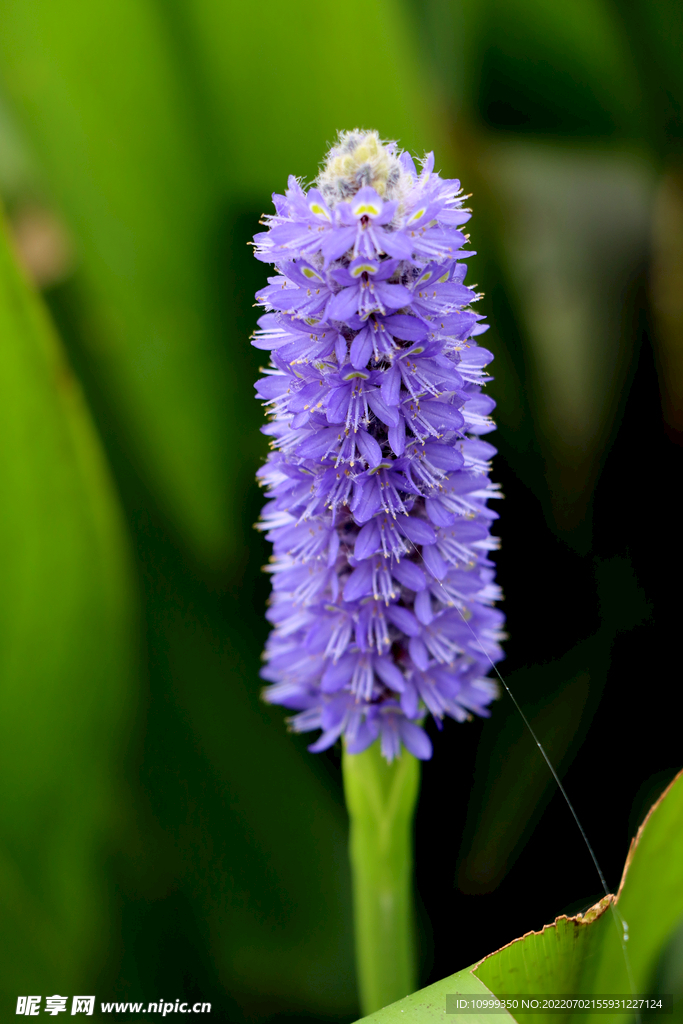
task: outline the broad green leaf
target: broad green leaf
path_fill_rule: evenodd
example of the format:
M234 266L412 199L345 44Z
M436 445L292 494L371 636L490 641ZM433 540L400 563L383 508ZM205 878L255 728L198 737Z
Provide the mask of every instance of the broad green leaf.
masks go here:
M628 993L632 991L624 951L625 947L630 964L634 992L646 992L661 951L683 915L683 772L679 774L651 810L632 843L617 896L606 898L585 914L572 918L561 917L538 933L530 933L487 958L476 969L477 976L498 995L517 993ZM627 924L628 941L622 946L622 920Z
M186 86L176 72L164 21L151 0L95 0L85 5L73 0L0 0L0 78L34 148L49 187L67 219L75 239L85 303L80 326L85 353L113 415L118 442L172 522L205 558L217 559L227 546L230 463L227 442L229 380L223 366L221 343L210 320L209 279L219 203Z
M571 918L561 916L538 932L532 932L502 948L473 969L496 995L580 994L602 991L594 987L595 960L603 944L612 942L620 949L620 928L616 927L611 905L611 897L604 897L601 901L583 915ZM610 992L629 992L628 981L620 978L621 983L608 988Z
M446 993L473 991L463 986L468 976L483 983L486 990L498 996L552 994L622 994L646 992L660 955L683 916L683 772L679 773L655 804L631 844L618 894L605 897L584 914L571 918L561 916L538 932L528 933L469 968L364 1019L384 1024L404 1019L420 1024L444 1019ZM515 1019L535 1021L558 1020L556 1015L514 1013ZM581 1021L601 1020L601 1015L574 1015ZM626 923L627 942L622 942L622 922ZM624 949L629 959L632 987Z
M683 773L679 773L652 808L631 844L616 901L619 913L628 925L628 953L636 991L646 991L659 953L683 916ZM613 987L624 975L624 961L617 943L605 943L595 981L596 988Z
M657 993L664 993L673 995L674 1011L670 1024L679 1024L683 1018L683 920L682 920L668 941L659 959L654 977L648 986L648 990ZM650 1020L656 1015L652 1014Z
M363 1022L377 1022L377 1024L429 1024L433 1022L445 1020L446 1000L447 995L461 994L490 999L494 995L472 972L472 968L467 968L366 1017L362 1018ZM460 1013L452 1019L462 1024L510 1024L513 1019L507 1012L491 1013L482 1014L474 1013Z
M16 268L2 227L0 240L0 518L0 828L0 984L7 998L28 991L75 991L98 960L106 934L107 900L101 856L120 808L113 767L128 724L133 673L132 642L132 601L127 548L115 493L87 409L44 311Z

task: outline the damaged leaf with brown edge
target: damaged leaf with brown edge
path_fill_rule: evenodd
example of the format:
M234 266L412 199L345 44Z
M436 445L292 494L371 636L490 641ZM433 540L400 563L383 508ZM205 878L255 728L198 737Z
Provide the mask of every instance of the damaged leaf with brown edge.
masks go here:
M535 994L621 994L646 992L661 952L683 916L683 771L678 774L651 809L630 847L618 893L606 896L585 913L568 919L564 914L538 932L530 932L464 970L363 1019L381 1024L394 1024L408 1020L413 1024L427 1024L446 1020L446 995L455 993L497 996ZM509 1014L458 1014L458 1024L496 1024ZM513 1018L543 1024L546 1020L558 1023L565 1019L559 1014L515 1013ZM605 1019L603 1015L580 1014L583 1024ZM627 924L629 940L622 946L622 921ZM632 977L631 987L623 948L625 945Z

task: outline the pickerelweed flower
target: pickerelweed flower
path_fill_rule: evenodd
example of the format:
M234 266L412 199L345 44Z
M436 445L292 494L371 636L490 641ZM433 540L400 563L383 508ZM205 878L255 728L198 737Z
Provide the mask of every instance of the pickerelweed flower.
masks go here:
M473 340L486 329L471 306L479 296L466 285L462 226L471 218L457 180L445 180L433 171L433 153L424 158L419 175L411 156L369 131L341 133L314 185L307 190L292 176L285 195L273 195L276 213L265 218L266 231L255 235L255 257L277 269L256 297L266 310L251 343L271 352L271 363L255 389L271 414L263 432L271 438L271 452L259 475L268 497L260 525L275 548L269 565L274 587L267 616L273 627L265 653L265 699L299 712L289 720L294 731L323 730L309 750L323 751L343 735L349 753L360 753L380 735L383 755L391 762L404 745L416 758L429 759L432 745L421 724L429 712L439 727L445 715L461 721L486 711L498 688L486 673L500 657L503 615L491 605L501 597L489 552L498 546L489 529L497 515L486 504L498 491L488 478L494 447L480 438L495 428L490 414L496 403L481 392L492 355Z

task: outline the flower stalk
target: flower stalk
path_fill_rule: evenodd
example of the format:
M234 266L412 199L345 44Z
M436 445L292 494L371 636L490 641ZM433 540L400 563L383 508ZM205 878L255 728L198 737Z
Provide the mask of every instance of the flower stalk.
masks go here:
M379 743L375 742L361 754L343 753L344 790L350 821L350 857L352 870L357 974L361 1007L364 1016L399 999L415 990L417 982L413 895L413 819L419 788L420 762L406 751L389 765L382 755Z

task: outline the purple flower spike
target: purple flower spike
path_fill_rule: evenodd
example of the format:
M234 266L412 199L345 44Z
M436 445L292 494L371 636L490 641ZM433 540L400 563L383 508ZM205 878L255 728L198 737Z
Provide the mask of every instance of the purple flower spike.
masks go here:
M419 175L410 156L371 132L342 132L316 182L308 192L292 177L285 196L274 195L276 214L265 218L266 231L255 236L257 259L275 264L277 274L256 296L265 309L252 344L271 351L270 366L255 387L271 416L263 430L271 439L271 453L258 475L268 495L260 525L273 545L273 591L267 616L273 627L265 653L265 699L299 712L289 720L294 731L322 730L311 751L323 751L343 735L349 753L359 753L377 739L388 762L405 748L420 759L429 759L433 748L421 725L430 713L440 727L444 715L460 721L486 714L498 687L486 674L501 657L503 614L492 606L500 597L489 552L498 546L489 529L496 516L487 500L499 496L488 475L495 449L480 437L495 428L490 416L495 403L481 392L492 356L473 339L487 329L470 307L479 297L466 285L462 226L469 218L457 180L444 180L433 171L433 155L426 156Z

